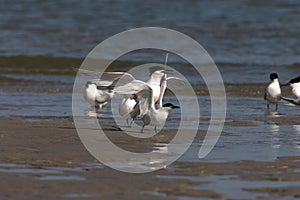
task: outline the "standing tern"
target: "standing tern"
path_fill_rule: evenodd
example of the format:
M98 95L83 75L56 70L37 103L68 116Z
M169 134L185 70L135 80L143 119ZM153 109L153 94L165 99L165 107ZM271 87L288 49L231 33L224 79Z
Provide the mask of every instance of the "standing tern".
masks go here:
M90 81L87 81L85 90L84 91L84 97L87 102L93 106L101 109L104 105L106 105L109 100L113 97L113 93L112 90L114 86L114 82L103 81L98 79L94 79Z
M270 80L271 80L267 87L266 86L265 92L264 99L267 100L267 110L269 110L269 104L276 104L276 112L278 109L278 101L280 100L281 92L280 83L279 85L278 77L277 73L274 73L270 74Z
M296 98L295 99L283 97L280 98L282 99L296 105L300 105L300 76L297 77L292 79L288 82L289 83L282 85L284 86L288 85L291 87L291 91L292 95Z
M145 103L141 101L140 100L136 94L135 94L130 97L134 99L135 99L137 103L130 114L132 120L138 119L142 119L143 123L143 125L142 132L144 128L144 127L148 125L152 125L155 126L155 131L157 134L157 126L159 126L166 122L165 121L165 120L158 119L158 118L155 113L153 117L153 115L150 115L154 112L146 112L146 113L140 110L141 104ZM167 87L167 82L170 82L175 85L176 84L181 84L181 85L186 83L186 81L180 78L174 77L169 77L165 74L162 79L161 86L161 90L158 101L155 105L155 109L160 110L158 109L166 108L163 110L170 110L167 108L180 108L177 106L172 105L174 104L169 103L162 105L162 101L165 91ZM164 116L163 119L168 117Z
M86 89L84 95L85 99L92 105L96 106L96 107L105 105L111 98L114 93L111 89L115 86L116 81L120 81L124 85L131 82L131 81L136 80L130 73L124 72L106 72L100 73L88 70L74 68L74 70L86 75L101 76L101 80L99 79L93 79L93 81L88 81L86 85ZM152 90L152 93L155 103L158 102L161 92L161 85L160 85L162 77L167 73L171 72L170 70L160 69L155 70L151 75L147 83ZM130 114L132 112L133 108L136 104L136 100L129 95L125 95L119 106L119 112L122 117L126 119L127 124L129 127L132 121ZM105 86L110 88L106 90Z
M155 103L154 99L153 90L148 84L142 81L136 80L122 86L115 88L113 91L120 94L131 95L133 95L137 102L137 106L139 107L139 113L137 117L138 118L142 119L144 123L143 128L141 129L141 133L146 125L151 125L155 126L155 132L156 130L156 126L159 126L165 123L166 120L170 111L174 108L180 108L177 106L172 105L174 104L166 104L166 107L163 107L155 108Z
M295 78L290 80L288 83L283 85L283 86L288 85L291 87L291 92L293 96L297 99L300 98L300 76L299 76Z
M161 82L162 78L165 74L169 72L169 71L164 69L160 69L155 71L151 74L149 80L144 84L147 84L152 90L151 94L153 98L154 103L158 102L161 92ZM137 103L137 99L131 97L133 96L129 95L126 95L125 93L125 95L121 102L119 106L119 113L126 121L128 126L130 126L132 122L133 121L130 113L132 112L134 107ZM136 80L132 75L126 72L106 72L103 74L107 74L113 76L122 82L123 85L126 85L130 80L132 81Z
M157 133L157 126L160 126L164 124L168 116L169 112L173 109L180 108L179 106L174 106L173 104L169 103L162 105L163 96L164 96L166 88L167 88L167 82L174 80L175 82L184 83L186 82L182 79L175 77L167 77L166 73L162 79L161 87L161 91L158 102L155 106L156 110L163 110L160 115L154 112L149 112L142 117L143 125L141 132L143 132L144 127L148 125L150 125L154 126L155 133Z
M102 79L97 78L97 79L88 80L85 85L85 89L83 94L84 98L90 105L100 109L109 102L113 96L114 95L112 91L115 85L118 80L117 78L109 77L105 79L106 80ZM101 73L84 69L76 68L72 68L79 73L89 76L93 76L94 77L98 76L102 76L103 73Z

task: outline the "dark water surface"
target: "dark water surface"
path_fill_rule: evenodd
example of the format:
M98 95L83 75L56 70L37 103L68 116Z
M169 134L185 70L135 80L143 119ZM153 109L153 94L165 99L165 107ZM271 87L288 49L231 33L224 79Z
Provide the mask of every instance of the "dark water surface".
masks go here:
M31 0L22 2L2 1L1 8L0 35L2 39L0 50L0 55L47 55L57 57L84 57L92 48L105 39L119 32L139 27L152 26L170 28L187 34L204 46L217 63L230 63L243 65L256 64L261 66L268 65L282 66L300 63L299 54L300 13L299 8L300 2L295 0L262 2L258 0L228 1L163 1L159 2L125 1L42 1Z

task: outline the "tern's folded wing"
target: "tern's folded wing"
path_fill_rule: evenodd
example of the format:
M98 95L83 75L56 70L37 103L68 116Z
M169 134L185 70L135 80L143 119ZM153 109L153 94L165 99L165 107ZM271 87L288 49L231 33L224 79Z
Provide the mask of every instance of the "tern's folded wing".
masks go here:
M294 99L283 97L280 98L286 101L296 105L300 105L300 99Z

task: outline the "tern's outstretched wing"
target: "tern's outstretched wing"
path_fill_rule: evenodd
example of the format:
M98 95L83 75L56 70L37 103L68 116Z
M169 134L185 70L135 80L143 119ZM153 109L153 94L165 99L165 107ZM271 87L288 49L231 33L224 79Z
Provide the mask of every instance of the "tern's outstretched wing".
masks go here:
M147 90L149 87L145 82L137 80L134 80L129 83L119 86L114 89L114 93L115 92L119 94L136 94L142 91L143 90Z
M168 84L171 84L178 85L176 84L183 85L187 83L186 80L176 77L167 77L166 79Z
M94 84L98 87L98 86L101 87L107 87L113 84L113 81L104 80L100 79L94 79L87 81Z
M300 99L292 99L280 96L282 97L280 98L286 101L296 105L300 105Z
M137 113L138 116L133 117L135 118L139 118L143 116L148 112L152 105L152 90L150 86L146 83L142 81L136 80L133 81L120 87L117 87L112 91L119 94L128 95L132 95L131 99L132 98L135 99L137 101L137 105L135 107L134 112ZM139 111L137 110L135 109L139 109Z
M130 73L124 72L104 72L101 77L101 79L109 81L113 81L118 80L119 83L116 83L120 86L124 85L133 81L136 80Z
M99 83L96 84L100 86L110 85L116 80L120 80L122 84L120 85L128 83L136 79L129 73L125 72L102 72L104 73L89 70L78 68L72 68L79 73L90 76L97 77L99 78L93 79L93 80Z

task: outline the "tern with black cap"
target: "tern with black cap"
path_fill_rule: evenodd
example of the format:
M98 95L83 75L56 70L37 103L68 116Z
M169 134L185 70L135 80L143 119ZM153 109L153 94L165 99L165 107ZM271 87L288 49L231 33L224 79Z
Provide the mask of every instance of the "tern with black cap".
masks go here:
M278 109L278 101L280 100L281 94L281 90L279 82L277 73L271 73L270 76L270 82L266 88L265 91L264 99L267 101L267 110L269 110L269 104L276 104L276 112Z

